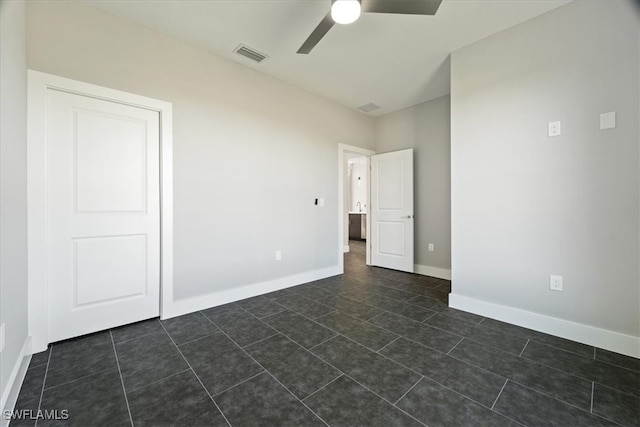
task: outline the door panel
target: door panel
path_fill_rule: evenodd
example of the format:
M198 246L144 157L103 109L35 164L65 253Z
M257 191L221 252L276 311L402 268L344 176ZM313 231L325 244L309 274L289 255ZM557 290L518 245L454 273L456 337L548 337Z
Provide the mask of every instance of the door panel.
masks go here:
M46 130L47 164L48 275L49 291L49 335L52 342L154 317L159 315L160 253L160 171L159 116L157 112L71 93L49 90L47 104L47 126Z
M74 279L75 295L73 308L133 297L146 296L146 261L147 255L145 235L134 235L130 236L113 236L93 238L73 238L74 250L74 257L73 262L75 266Z
M125 116L119 117L96 111L76 110L75 114L76 128L75 160L76 176L76 211L81 212L144 212L146 197L146 157L147 151L145 129L147 123L143 120L131 120Z
M371 159L371 259L372 265L410 272L414 271L413 208L413 151L409 149L395 152L373 155Z

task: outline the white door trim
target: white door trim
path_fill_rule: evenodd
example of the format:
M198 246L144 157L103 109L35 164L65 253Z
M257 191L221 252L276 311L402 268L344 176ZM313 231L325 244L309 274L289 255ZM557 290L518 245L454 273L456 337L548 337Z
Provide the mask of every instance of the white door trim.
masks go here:
M375 154L375 151L370 150L355 146L340 143L338 147L338 216L339 220L338 225L338 265L340 273L344 273L344 251L345 253L344 236L345 224L344 217L345 213L344 198L344 170L345 152L353 152L369 156ZM370 201L370 172L367 162L367 176L366 180L367 186L367 201ZM369 240L368 236L370 231L370 215L366 215L367 248L369 244ZM367 249L366 255L366 264L370 265L370 251Z
M171 103L90 84L32 70L28 70L28 123L27 146L28 253L29 333L33 339L31 353L44 351L49 343L48 330L47 235L47 215L46 182L47 171L46 156L46 113L47 91L52 89L119 103L158 112L160 117L160 187L161 235L160 308L161 318L173 301L173 204L172 129L172 107Z

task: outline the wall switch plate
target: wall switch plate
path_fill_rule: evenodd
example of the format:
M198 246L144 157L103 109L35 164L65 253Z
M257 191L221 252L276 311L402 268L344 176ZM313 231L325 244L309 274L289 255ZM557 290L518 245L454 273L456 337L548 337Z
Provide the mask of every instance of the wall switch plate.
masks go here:
M434 252L434 245L433 243L429 243L428 246L428 251L430 252Z
M601 130L614 128L616 127L616 113L614 112L607 112L609 113L604 113L600 114L600 128Z
M554 122L549 122L548 125L548 135L549 137L560 136L561 134L561 123L560 121L556 121Z
M550 289L556 291L562 291L563 289L563 277L558 275L550 275Z
M282 259L282 251L280 250L276 250L275 253L275 260L277 261L281 261Z
M2 352L4 350L5 346L5 324L4 322L1 326L0 324L0 352Z

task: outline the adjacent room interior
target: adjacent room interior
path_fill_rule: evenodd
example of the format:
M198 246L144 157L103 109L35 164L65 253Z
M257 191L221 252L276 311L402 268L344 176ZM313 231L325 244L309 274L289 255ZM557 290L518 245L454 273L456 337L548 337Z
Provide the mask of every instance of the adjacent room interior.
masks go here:
M0 0L0 61L0 425L210 425L233 426L312 425L640 425L640 6L632 0L348 0L345 17L331 10L340 1L211 1Z

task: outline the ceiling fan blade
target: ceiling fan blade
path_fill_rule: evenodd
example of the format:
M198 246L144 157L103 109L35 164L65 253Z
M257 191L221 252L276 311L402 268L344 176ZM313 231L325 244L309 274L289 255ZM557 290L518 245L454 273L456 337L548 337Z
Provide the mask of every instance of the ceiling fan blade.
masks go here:
M426 15L434 15L438 9L442 1L443 0L361 0L361 4L362 12L375 13L407 14Z
M331 13L329 12L318 25L313 31L300 48L297 52L299 54L308 54L312 50L331 28L336 22L331 18Z

